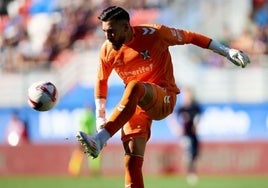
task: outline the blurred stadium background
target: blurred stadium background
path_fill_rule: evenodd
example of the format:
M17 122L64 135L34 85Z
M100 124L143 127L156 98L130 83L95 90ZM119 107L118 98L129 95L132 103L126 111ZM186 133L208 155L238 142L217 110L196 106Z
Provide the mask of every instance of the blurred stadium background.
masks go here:
M160 23L175 27L196 31L207 35L231 47L238 48L249 54L252 62L247 68L243 69L236 67L221 57L207 50L203 50L190 45L171 47L173 58L175 75L179 86L190 86L195 90L197 98L204 110L198 129L202 143L201 157L197 167L200 175L268 175L268 86L268 0L138 0L134 1L114 0L0 0L0 89L0 176L27 175L68 175L68 165L72 151L77 146L74 136L79 127L79 118L84 108L89 105L94 105L93 89L98 61L98 50L104 39L99 23L96 17L103 8L111 4L123 6L130 11L133 25L141 23ZM145 175L160 175L167 174L183 175L185 172L179 140L170 128L170 124L176 123L175 117L172 115L165 120L153 123L152 135L145 160L144 171ZM56 107L49 112L39 113L29 108L27 104L27 88L34 82L40 80L50 80L58 87L60 99ZM106 175L112 174L117 175L123 174L123 162L116 156L123 155L120 140L120 135L116 135L102 153L101 174ZM17 143L15 139L7 140L6 133L10 121L15 113L26 125L28 142ZM109 100L107 105L108 115L119 99L124 87L114 74L110 80ZM90 170L84 169L82 173L90 176Z

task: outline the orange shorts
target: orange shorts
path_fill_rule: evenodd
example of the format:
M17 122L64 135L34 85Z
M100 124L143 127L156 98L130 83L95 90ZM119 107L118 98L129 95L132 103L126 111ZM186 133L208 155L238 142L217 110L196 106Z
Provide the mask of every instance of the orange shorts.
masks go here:
M122 138L121 138L123 142L130 139L130 138L139 137L143 137L149 140L151 133L151 128L152 120L159 120L163 119L173 112L174 107L176 103L176 93L167 92L165 89L157 85L148 83L145 83L145 86L153 92L153 99L151 103L145 107L143 107L137 106L136 110L134 114L130 120L123 126L122 131Z

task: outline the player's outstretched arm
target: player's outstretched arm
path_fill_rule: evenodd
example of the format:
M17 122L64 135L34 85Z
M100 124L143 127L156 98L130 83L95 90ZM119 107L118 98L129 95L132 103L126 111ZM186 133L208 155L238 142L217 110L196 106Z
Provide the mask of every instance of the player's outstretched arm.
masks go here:
M225 57L233 63L238 66L241 66L243 68L247 66L250 62L250 60L248 56L243 52L236 49L231 49L213 40L212 40L208 48L217 53Z

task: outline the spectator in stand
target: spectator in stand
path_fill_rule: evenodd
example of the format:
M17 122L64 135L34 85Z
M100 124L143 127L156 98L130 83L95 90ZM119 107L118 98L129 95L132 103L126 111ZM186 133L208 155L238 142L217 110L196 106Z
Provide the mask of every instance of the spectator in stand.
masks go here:
M250 55L257 55L264 54L266 50L266 45L263 41L258 38L258 32L259 32L258 28L252 31L248 29L246 29L236 38L232 40L231 44L230 44L232 48L238 48Z
M252 21L256 24L257 28L257 36L258 40L262 41L265 45L265 54L268 54L268 1L266 0L252 0L252 10L251 17Z
M268 1L266 0L252 0L252 19L258 26L263 27L267 27L268 23Z
M29 139L27 125L22 119L20 119L18 112L15 111L11 114L7 129L6 130L5 138L7 143L11 146L16 146L30 142L29 141Z
M79 40L84 40L95 31L97 24L95 20L95 5L90 2L92 1L85 0L77 2L72 2L70 3L62 1L34 1L26 0L22 2L16 2L16 5L12 11L12 16L7 10L11 4L8 0L3 2L5 6L0 8L1 10L0 25L1 33L3 33L2 38L0 64L3 71L15 72L27 70L29 68L46 68L51 66L51 62L60 60L62 59L57 57L66 52L71 52L73 49L73 45ZM29 31L29 25L31 20L41 12L44 14L51 15L57 12L59 17L58 20L51 16L50 18L53 23L51 28L40 50L36 50L33 43L33 37ZM67 53L67 59L70 53ZM50 27L49 23L46 27ZM64 63L66 58L65 56Z

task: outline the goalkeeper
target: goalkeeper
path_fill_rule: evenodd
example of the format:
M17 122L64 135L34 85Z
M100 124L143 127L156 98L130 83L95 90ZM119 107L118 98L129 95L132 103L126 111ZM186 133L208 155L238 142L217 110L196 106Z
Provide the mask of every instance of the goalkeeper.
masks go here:
M173 68L171 55L169 51L169 46L191 44L205 49L209 49L225 57L237 66L245 67L250 61L247 55L238 50L229 48L204 35L186 30L156 24L133 26L130 23L130 18L128 12L120 7L112 6L102 11L98 18L102 21L102 29L105 34L106 40L103 45L100 52L100 61L95 89L95 96L97 123L98 133L91 135L82 132L78 132L77 137L87 153L94 158L96 158L105 144L115 133L121 129L123 146L125 151L124 161L125 165L125 187L130 188L144 188L142 171L143 161L147 142L150 138L152 121L163 119L173 112L177 97L180 91L176 84L173 73ZM125 90L120 101L106 122L105 115L105 107L108 88L108 79L114 69L125 84Z
M83 111L81 114L80 121L80 130L88 134L93 134L96 132L95 121L95 115L93 109L89 106L87 106ZM77 148L72 152L72 153L68 169L70 174L75 175L79 175L80 171L81 173L81 168L83 165L84 160L85 156L81 147ZM92 175L99 175L100 173L100 157L99 157L94 160L90 159L92 158L87 158L88 167Z

